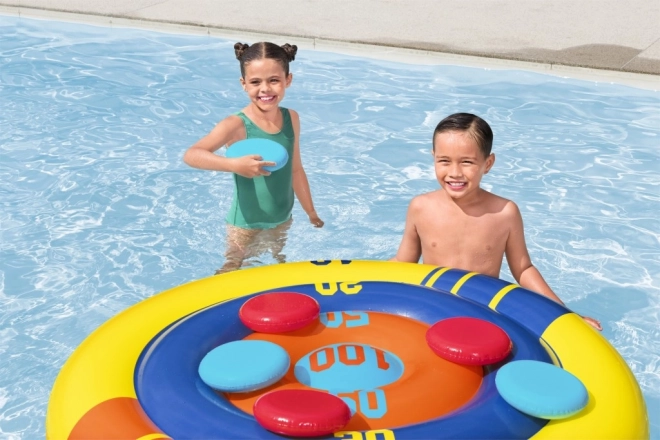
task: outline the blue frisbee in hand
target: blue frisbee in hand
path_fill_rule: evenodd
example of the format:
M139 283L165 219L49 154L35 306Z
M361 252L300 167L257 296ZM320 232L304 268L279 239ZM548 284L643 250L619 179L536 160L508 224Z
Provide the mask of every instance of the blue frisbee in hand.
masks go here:
M239 141L231 145L227 150L226 157L231 158L236 158L248 155L257 155L261 156L263 161L274 162L276 166L267 166L263 167L266 171L273 172L279 170L288 162L288 153L284 146L272 140L260 138L252 138Z

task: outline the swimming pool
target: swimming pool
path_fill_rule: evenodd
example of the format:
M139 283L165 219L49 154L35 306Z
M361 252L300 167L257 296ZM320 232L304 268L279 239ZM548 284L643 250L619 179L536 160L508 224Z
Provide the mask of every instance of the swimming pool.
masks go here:
M49 393L60 367L81 341L107 318L162 290L212 274L221 262L224 245L224 218L231 193L230 176L194 170L181 163L182 152L223 117L246 105L230 40L0 16L0 234L0 436L10 438L41 438ZM656 218L660 207L660 93L636 88L567 79L516 70L502 71L442 65L411 65L322 52L302 51L291 65L295 79L283 104L300 111L302 122L302 152L317 207L327 226L318 231L308 225L298 205L286 252L290 261L337 258L386 259L396 251L410 197L436 187L429 150L432 130L441 118L458 110L479 113L494 127L496 166L484 179L485 187L517 201L523 214L532 258L556 292L575 310L602 319L605 335L627 360L642 387L650 415L652 438L660 438L660 338L657 322L660 309L660 224Z

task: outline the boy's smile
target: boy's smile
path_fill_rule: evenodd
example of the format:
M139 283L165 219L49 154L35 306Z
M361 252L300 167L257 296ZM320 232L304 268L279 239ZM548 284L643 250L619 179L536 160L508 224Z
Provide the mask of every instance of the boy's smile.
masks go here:
M464 199L478 190L482 176L488 172L494 163L494 157L492 153L488 158L484 157L476 141L469 132L451 131L438 133L434 139L434 149L435 169L437 180L450 197L457 199Z
M458 190L458 191L462 190L466 187L466 183L465 182L447 181L447 185L453 190Z

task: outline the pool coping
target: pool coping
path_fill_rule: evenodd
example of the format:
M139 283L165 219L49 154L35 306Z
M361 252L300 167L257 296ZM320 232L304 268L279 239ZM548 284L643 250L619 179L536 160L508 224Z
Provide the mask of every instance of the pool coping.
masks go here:
M287 42L298 45L299 49L323 51L410 64L437 65L456 65L497 70L521 70L546 74L563 78L577 79L599 83L623 85L653 91L660 91L660 75L624 71L572 66L548 62L535 62L501 58L467 55L410 48L345 41L326 38L295 36L286 36ZM60 11L51 9L10 6L0 4L0 15L6 15L37 19L46 19L69 22L76 22L114 28L130 28L151 30L160 32L207 36L232 40L267 40L282 39L281 35L262 32L243 31L199 24L185 24L167 21L121 17L110 15Z

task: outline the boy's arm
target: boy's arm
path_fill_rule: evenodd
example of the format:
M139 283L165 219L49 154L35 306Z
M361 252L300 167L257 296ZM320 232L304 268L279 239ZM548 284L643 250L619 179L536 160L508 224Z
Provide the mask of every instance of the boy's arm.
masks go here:
M505 251L508 264L512 274L520 286L533 291L539 293L552 299L560 304L565 305L561 299L554 293L538 270L532 263L529 255L524 236L524 228L521 214L516 204L510 201L505 208L506 213L510 225L510 229ZM583 316L584 320L598 330L602 330L600 322L590 317Z
M313 202L310 188L307 176L302 163L299 145L300 124L299 115L294 111L289 109L290 114L295 136L293 148L292 167L292 183L294 192L303 209L308 216L311 223L316 227L323 227L324 223L319 217L315 210Z
M530 258L526 244L524 234L524 227L521 214L517 206L514 202L509 201L505 208L505 213L507 222L510 226L508 238L506 244L505 253L510 270L515 279L521 286L542 294L564 305L560 298L553 292L540 273L533 265Z
M401 242L397 254L389 261L409 262L418 263L421 255L421 242L415 225L416 221L416 216L417 206L420 202L418 198L414 198L411 202L408 209L406 219L404 230Z

